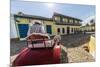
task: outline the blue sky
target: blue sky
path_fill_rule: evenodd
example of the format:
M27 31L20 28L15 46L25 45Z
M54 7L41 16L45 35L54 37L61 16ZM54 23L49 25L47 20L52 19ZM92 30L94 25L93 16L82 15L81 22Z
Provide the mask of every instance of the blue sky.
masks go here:
M26 14L33 15L41 16L51 18L54 12L55 12L65 15L74 17L84 20L90 17L96 16L95 15L95 5L86 5L72 4L66 4L52 3L47 4L49 3L35 2L30 1L32 2L26 1L11 1L11 13L14 14L19 13L17 12L22 12Z

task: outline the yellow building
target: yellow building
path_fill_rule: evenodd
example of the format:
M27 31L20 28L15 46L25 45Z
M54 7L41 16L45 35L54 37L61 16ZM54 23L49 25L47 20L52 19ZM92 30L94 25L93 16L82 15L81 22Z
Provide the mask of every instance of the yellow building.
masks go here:
M95 19L93 19L88 22L90 23L85 24L85 25L80 27L81 31L88 32L95 32Z
M79 28L83 31L90 32L95 32L95 26L89 26L91 25L87 26L83 26Z
M29 23L31 23L31 21L37 20L42 22L45 28L47 33L52 36L53 35L55 35L59 33L60 35L64 35L77 33L80 29L81 23L79 22L83 21L77 18L72 17L63 15L58 13L53 13L55 14L51 17L53 18L49 18L38 16L29 15L21 14L15 14L14 17L16 27L17 31L18 38L20 38L21 39L26 37L27 35L28 30L29 26Z

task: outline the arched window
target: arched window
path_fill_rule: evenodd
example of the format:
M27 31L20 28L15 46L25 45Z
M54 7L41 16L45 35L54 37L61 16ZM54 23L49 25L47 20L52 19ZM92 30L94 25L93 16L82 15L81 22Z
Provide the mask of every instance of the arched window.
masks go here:
M65 33L65 29L63 27L62 29L62 33Z
M73 32L73 28L72 27L71 32Z

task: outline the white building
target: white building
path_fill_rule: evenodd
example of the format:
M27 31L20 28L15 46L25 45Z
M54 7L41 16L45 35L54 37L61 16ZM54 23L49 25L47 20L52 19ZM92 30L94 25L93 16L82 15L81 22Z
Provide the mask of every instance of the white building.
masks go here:
M17 31L17 27L16 29L14 17L11 13L10 18L10 37L11 39L18 38Z

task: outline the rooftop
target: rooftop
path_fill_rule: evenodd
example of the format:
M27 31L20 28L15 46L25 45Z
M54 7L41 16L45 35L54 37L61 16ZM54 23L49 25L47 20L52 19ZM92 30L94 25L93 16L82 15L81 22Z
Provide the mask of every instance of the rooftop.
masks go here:
M68 18L76 19L77 20L82 21L82 20L74 17L68 16L58 13L54 12L54 16L60 16Z
M33 15L23 14L14 14L14 17L19 17L28 18L35 19L48 20L53 21L53 17L51 18L44 17L40 16ZM81 21L83 20L77 18L68 16L58 13L54 12L53 16L61 16L69 18L71 18Z

